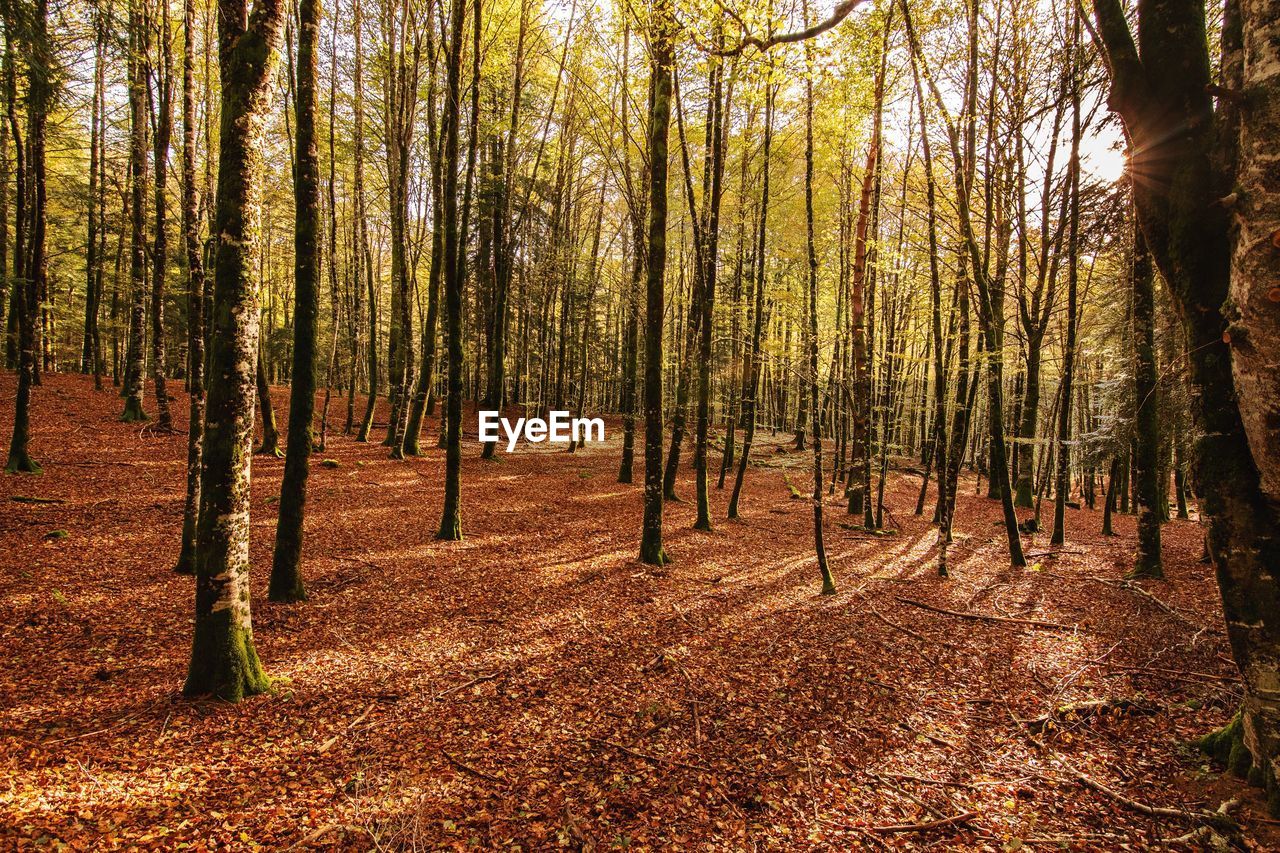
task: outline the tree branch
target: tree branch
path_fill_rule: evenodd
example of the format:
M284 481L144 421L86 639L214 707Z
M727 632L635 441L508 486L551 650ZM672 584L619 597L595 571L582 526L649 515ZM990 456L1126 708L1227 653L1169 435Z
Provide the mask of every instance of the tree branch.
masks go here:
M749 46L763 52L778 44L794 43L807 40L834 28L850 14L854 9L862 4L865 0L840 0L830 17L802 30L760 38L750 33L749 28L740 16L722 3L716 2L742 29L742 40L733 47L710 51L713 55L726 56L741 55Z

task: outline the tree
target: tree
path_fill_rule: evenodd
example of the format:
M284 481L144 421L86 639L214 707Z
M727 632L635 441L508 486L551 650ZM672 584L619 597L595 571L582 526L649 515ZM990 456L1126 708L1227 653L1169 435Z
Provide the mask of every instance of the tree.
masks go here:
M48 0L36 0L29 22L24 20L11 0L6 0L0 8L5 26L5 83L8 120L17 155L16 173L14 303L18 329L18 384L14 413L14 423L6 469L8 473L40 473L41 467L29 455L31 387L35 383L36 359L36 317L38 302L47 274L46 237L46 177L45 136L49 108L53 98L53 53L47 30ZM16 99L15 43L25 43L27 67L26 116L26 143L29 160L24 159L22 134L17 117Z
M770 159L772 143L774 107L778 86L772 80L772 64L768 64L765 74L765 113L762 140L761 194L755 250L753 324L742 394L744 434L735 480L728 508L728 518L737 518L742 487L755 435L762 360L762 334L767 322L764 294L768 220L770 193Z
M169 15L169 0L158 0L161 12L159 26L161 66L156 75L157 104L154 119L155 134L153 139L155 232L153 236L151 296L151 363L157 411L157 429L166 433L173 428L166 387L166 353L164 327L164 299L168 258L167 225L167 191L168 157L172 133L172 106L173 76L171 42L172 36Z
M221 0L218 27L221 89L218 184L214 226L216 243L209 385L201 482L202 501L197 538L195 624L190 666L183 694L190 696L211 694L230 702L264 691L270 685L253 644L249 594L250 472L259 324L252 259L259 240L257 207L261 169L262 120L270 104L269 88L285 13L281 0L257 0L250 11L246 0Z
M1065 351L1064 350L1058 445L1054 522L1050 543L1058 546L1065 542L1065 510L1070 484L1070 450L1071 420L1077 352L1078 298L1080 191L1080 147L1081 127L1079 35L1080 20L1078 10L1073 15L1071 46L1073 54L1071 72L1072 135L1070 158L1068 167L1070 202L1068 218L1068 284Z
M353 5L354 61L353 84L354 139L353 186L356 210L354 225L356 281L354 289L356 334L353 338L353 372L358 349L359 329L364 320L361 309L361 272L367 289L368 307L368 346L367 351L368 391L366 407L356 438L357 442L367 442L372 428L378 390L379 375L377 346L378 328L372 255L369 244L366 200L364 182L364 121L363 56L362 40L363 32L362 3L357 1ZM352 386L354 394L354 372Z
M713 104L711 125L708 129L711 179L704 236L703 284L700 311L698 356L698 391L695 436L694 466L696 473L697 516L694 527L706 531L712 530L709 505L708 462L709 431L711 412L714 304L718 270L719 230L725 151L724 115L728 110L723 80L723 60L715 59L713 63L711 94Z
M663 489L663 402L662 398L664 285L666 269L668 138L671 112L673 55L676 21L670 0L653 0L650 23L650 102L648 135L649 185L649 223L647 243L644 399L645 425L645 484L640 559L644 563L661 566L669 560L662 543Z
M1134 348L1134 400L1135 406L1134 463L1138 542L1136 559L1130 573L1132 577L1153 578L1162 577L1161 529L1159 475L1160 436L1158 371L1154 339L1155 294L1152 261L1141 232L1135 229L1131 269Z
M1154 262L1168 285L1187 336L1193 419L1198 431L1194 480L1202 493L1200 509L1208 524L1207 548L1216 568L1228 634L1245 686L1240 717L1203 745L1268 789L1273 812L1280 809L1280 700L1272 686L1280 679L1280 591L1274 583L1275 490L1262 484L1264 469L1271 484L1275 457L1255 414L1271 402L1243 403L1234 383L1233 359L1244 346L1266 348L1263 340L1248 340L1255 299L1245 300L1251 311L1242 325L1233 329L1222 310L1233 290L1253 297L1258 279L1248 274L1256 254L1247 238L1270 202L1252 200L1235 217L1243 224L1232 247L1231 214L1245 192L1233 196L1238 177L1256 186L1259 147L1273 114L1240 108L1246 97L1260 104L1274 104L1274 63L1265 47L1276 34L1275 10L1254 0L1228 3L1222 29L1222 81L1214 84L1203 3L1192 0L1138 0L1136 43L1119 0L1095 0L1096 31L1110 74L1109 106L1121 116L1128 138L1135 212ZM1248 384L1256 360L1245 351L1241 373ZM1232 258L1244 253L1236 268L1244 280L1232 282ZM1245 430L1245 411L1255 432Z
M106 15L100 4L95 0L92 15L94 34L94 80L91 104L89 180L89 195L86 213L86 286L84 327L80 368L82 373L94 373L95 388L101 390L99 315L103 279L102 237L100 232L105 230L105 211L102 207L105 197L105 187L101 179L105 176L102 166L105 155L105 76L107 33ZM0 293L0 310L3 306L3 293ZM0 210L0 219L4 218L5 212Z
M448 346L446 417L446 473L444 503L437 538L447 540L461 540L461 428L463 387L462 294L465 271L465 247L461 246L458 207L459 130L462 115L461 98L461 68L465 9L464 0L451 0L445 103L442 120L443 156L442 206L444 213L444 276ZM480 15L478 0L475 14Z
M143 408L145 355L146 239L145 229L147 172L146 155L147 123L145 109L147 87L145 57L149 49L148 29L140 0L129 0L130 13L128 67L130 134L129 172L131 193L130 206L130 307L127 351L124 384L125 404L121 419L127 422L139 422L149 420Z
M837 591L828 562L823 537L823 467L820 407L818 401L819 346L818 341L818 261L814 236L813 177L814 173L813 104L813 80L814 74L811 41L805 41L805 177L806 243L808 290L808 318L806 339L808 392L810 401L810 423L813 458L813 489L812 493L815 549L822 582L821 594L832 595ZM806 1L804 8L806 27L808 24L808 5Z
M194 89L195 21L195 0L183 0L184 38L182 108L182 229L187 261L188 283L188 373L189 413L186 492L180 553L174 570L181 574L195 574L195 549L201 494L200 485L205 405L205 321L206 281L203 252L199 235L195 164L195 133L196 115Z
M295 304L288 437L271 576L268 595L271 601L294 602L306 599L301 567L309 461L312 447L316 384L316 352L320 281L320 232L319 168L316 137L317 43L323 12L320 0L300 0L298 8L298 43L295 87L296 151L294 166L295 227Z
M629 117L630 18L624 21L623 40L623 54L620 85L620 124L624 132L622 176L631 234L630 278L624 289L623 306L622 381L620 406L622 410L623 436L618 478L618 483L631 483L633 478L635 418L637 403L637 374L639 350L639 297L642 283L646 282L646 261L645 222L647 207L645 195L638 186L643 183L643 165L639 178L633 177L631 162L632 139L626 133Z
M970 204L972 170L966 167L972 158L972 125L966 135L966 153L962 155L960 133L927 66L920 62L920 70L931 92L935 106L942 116L952 157L963 257L971 270L979 298L979 312L986 348L990 356L987 372L989 415L991 419L991 476L999 479L1003 517L1011 565L1021 567L1027 565L1021 543L1005 451L1003 423L1003 355L996 336L992 295L995 289L983 262L973 226ZM971 0L969 4L970 64L970 88L976 84L974 63L976 32L976 11ZM921 50L914 28L907 0L903 0L904 20L913 57L921 61ZM973 103L974 97L968 97L966 102Z

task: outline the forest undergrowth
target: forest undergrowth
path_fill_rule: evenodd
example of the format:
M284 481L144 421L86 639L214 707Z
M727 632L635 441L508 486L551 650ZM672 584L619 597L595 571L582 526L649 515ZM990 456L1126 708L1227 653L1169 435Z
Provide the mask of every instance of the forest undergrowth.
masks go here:
M181 698L192 630L192 580L172 573L182 518L186 407L179 390L173 435L118 421L119 401L83 377L49 373L32 403L41 477L0 477L0 841L6 846L88 849L540 848L821 849L924 847L979 850L1201 847L1221 842L1274 850L1280 836L1255 792L1213 767L1188 742L1229 719L1240 700L1211 566L1201 562L1202 532L1194 517L1164 527L1165 581L1124 582L1134 552L1134 517L1117 515L1117 537L1100 536L1101 510L1068 509L1068 543L1051 549L1046 532L1023 537L1030 568L1009 569L999 507L969 473L962 478L949 580L935 576L935 527L913 513L919 473L896 469L886 488L890 532L868 535L833 500L827 514L827 551L840 593L819 597L809 501L791 499L808 457L768 432L745 487L741 521L724 521L727 492L712 491L714 533L694 532L693 472L681 472L681 502L666 504L668 565L658 569L637 562L634 529L642 487L615 483L620 429L572 455L545 445L482 462L472 413L465 416L463 542L435 541L445 462L429 418L422 459L391 461L384 447L332 431L313 463L304 554L310 600L294 607L268 603L266 593L283 459L254 458L252 544L255 641L275 691L236 705ZM14 378L0 376L0 421L11 418ZM1229 800L1238 831L1208 816ZM277 412L287 407L287 389L275 389Z

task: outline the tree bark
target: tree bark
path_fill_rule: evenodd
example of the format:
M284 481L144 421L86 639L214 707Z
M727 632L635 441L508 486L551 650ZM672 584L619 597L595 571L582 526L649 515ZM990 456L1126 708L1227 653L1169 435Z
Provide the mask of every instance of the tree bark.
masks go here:
M465 247L460 246L458 206L459 125L462 117L461 98L461 66L463 29L465 6L463 0L452 0L444 114L442 124L443 140L443 175L441 204L444 211L444 279L448 357L447 395L445 416L446 460L444 504L437 539L458 540L462 539L461 518L461 424L463 387L462 306L465 266Z
M1232 235L1229 208L1237 175L1253 186L1273 158L1267 129L1275 114L1275 32L1280 23L1273 0L1232 0L1227 6L1222 29L1222 93L1215 110L1203 5L1187 0L1141 0L1138 6L1139 43L1135 43L1119 0L1095 0L1095 14L1111 77L1110 107L1121 115L1131 141L1130 157L1135 210L1152 257L1167 282L1187 334L1194 422L1198 431L1194 480L1202 491L1201 513L1208 523L1208 550L1216 568L1232 652L1243 677L1245 695L1240 718L1202 744L1267 788L1273 813L1280 810L1280 627L1280 593L1274 581L1276 510L1273 490L1263 488L1263 469L1271 483L1275 455L1267 453L1267 441L1246 431L1244 411L1256 431L1258 407L1275 401L1241 402L1246 386L1234 387L1233 358L1239 352L1247 383L1254 355L1242 352L1245 345L1264 346L1229 326L1222 309L1233 289L1251 288L1257 282L1245 272L1255 245L1251 237L1261 224L1272 195L1263 194L1236 215L1241 229ZM1246 299L1251 318L1256 301ZM1245 273L1233 282L1231 272Z
M200 485L205 407L205 330L204 301L205 275L203 253L199 236L195 167L195 142L194 53L195 0L184 0L184 19L182 175L182 228L188 268L188 368L189 414L186 490L181 545L175 571L181 574L195 574L195 549L201 493Z
M664 288L666 267L668 136L671 112L673 47L676 22L671 0L655 0L651 18L650 47L651 85L648 142L650 172L649 201L648 258L646 280L646 303L644 408L645 414L645 484L640 559L644 563L661 566L669 560L662 543L663 499L663 401L662 397Z
M130 309L124 389L125 405L120 419L126 422L141 422L149 419L143 408L145 353L145 291L146 261L145 206L147 175L145 141L147 124L145 107L146 87L144 57L150 46L140 0L129 0L130 40L128 63L130 134L129 168L131 187L130 221L131 229L130 252Z
M307 598L301 568L309 462L312 446L316 385L316 351L320 280L320 232L319 171L316 134L317 41L323 12L320 0L299 0L297 64L295 74L296 152L294 170L295 227L294 234L295 276L294 325L287 449L281 488L276 536L268 594L270 601L295 602Z
M152 375L156 400L157 416L156 428L162 432L172 431L172 419L166 387L166 353L164 327L164 303L168 260L167 221L167 192L168 156L172 133L172 102L173 78L169 0L159 0L161 15L159 21L161 65L156 82L158 99L153 148L154 172L154 210L155 232L153 236L151 296L151 341Z
M259 324L252 259L257 246L263 120L270 107L270 85L284 14L281 0L256 0L251 13L244 0L222 0L219 6L219 47L222 92L217 199L213 232L216 236L215 274L209 383L201 488L203 497L197 536L195 625L190 667L183 693L188 696L211 694L230 702L267 690L270 684L253 645L249 591L250 473Z

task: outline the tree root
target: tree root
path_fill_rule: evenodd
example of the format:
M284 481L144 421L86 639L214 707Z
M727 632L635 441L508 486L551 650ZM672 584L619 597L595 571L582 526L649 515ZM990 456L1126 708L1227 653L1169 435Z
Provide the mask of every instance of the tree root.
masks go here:
M1244 740L1244 723L1242 711L1238 711L1225 726L1198 739L1195 744L1200 750L1224 766L1235 776L1245 780L1252 786L1265 789L1267 808L1272 817L1280 817L1280 785L1275 777L1265 765L1256 764Z

